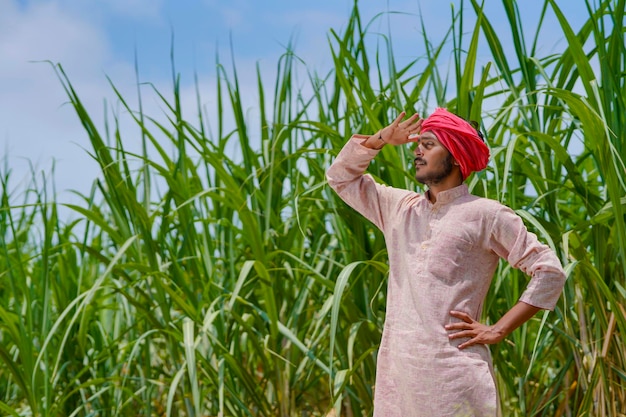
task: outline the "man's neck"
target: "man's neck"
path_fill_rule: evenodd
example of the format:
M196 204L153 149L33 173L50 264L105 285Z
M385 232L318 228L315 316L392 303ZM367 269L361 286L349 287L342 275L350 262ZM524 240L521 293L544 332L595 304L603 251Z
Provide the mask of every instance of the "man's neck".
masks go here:
M436 203L438 194L441 192L446 191L459 186L463 183L462 179L457 181L456 178L453 182L451 177L448 177L445 181L435 184L428 184L428 191L427 195L432 204Z

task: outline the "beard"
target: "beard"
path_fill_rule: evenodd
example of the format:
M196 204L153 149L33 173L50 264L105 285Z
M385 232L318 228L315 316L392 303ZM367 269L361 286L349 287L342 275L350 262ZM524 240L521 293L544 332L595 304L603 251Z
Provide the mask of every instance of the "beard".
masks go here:
M424 174L420 174L419 171L416 172L415 177L417 181L425 185L437 184L441 182L448 177L452 173L453 167L453 159L451 154L448 154L446 158L431 172Z

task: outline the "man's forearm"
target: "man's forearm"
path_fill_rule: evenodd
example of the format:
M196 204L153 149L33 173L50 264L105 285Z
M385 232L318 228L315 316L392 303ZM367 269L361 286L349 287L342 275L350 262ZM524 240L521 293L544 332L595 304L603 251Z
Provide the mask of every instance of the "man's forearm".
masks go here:
M516 329L535 315L541 308L533 306L521 301L515 305L492 326L492 328L496 333L502 334L502 338L506 337Z
M464 312L456 311L451 311L450 315L463 321L446 325L444 329L453 332L449 334L449 339L456 339L465 338L469 339L459 345L459 349L464 349L470 346L478 344L494 344L499 342L506 338L509 334L528 320L541 309L526 303L520 301L514 306L494 325L488 326L477 321Z

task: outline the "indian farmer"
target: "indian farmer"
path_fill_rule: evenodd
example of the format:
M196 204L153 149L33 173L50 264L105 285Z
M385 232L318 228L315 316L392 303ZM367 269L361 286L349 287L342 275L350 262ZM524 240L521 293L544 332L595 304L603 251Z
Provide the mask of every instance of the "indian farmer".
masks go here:
M488 417L501 415L488 345L500 342L540 310L554 308L564 286L565 275L557 255L525 227L521 218L509 208L496 201L471 195L464 181L471 173L486 168L490 152L478 130L465 120L440 107L424 121L415 114L405 120L404 111L389 125L372 135L354 134L345 145L327 171L328 183L342 199L381 230L385 238L389 260L389 269L386 314L381 343L378 353L374 403L374 417ZM416 142L414 165L416 179L428 188L422 193L381 185L365 172L371 161L385 145L397 146ZM489 325L479 322L485 298L500 258L529 275L530 279L520 299L496 323Z

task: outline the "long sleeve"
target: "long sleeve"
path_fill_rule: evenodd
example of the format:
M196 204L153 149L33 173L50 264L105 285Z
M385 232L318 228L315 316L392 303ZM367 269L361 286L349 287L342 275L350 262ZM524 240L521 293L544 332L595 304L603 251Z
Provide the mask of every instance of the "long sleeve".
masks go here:
M372 159L378 154L378 150L370 149L360 144L359 139L352 137L344 146L326 173L328 183L336 192L340 198L383 231L385 226L385 217L395 212L397 205L402 198L413 193L409 191L394 188L379 184L370 175L365 173Z
M519 300L529 304L544 309L553 310L562 291L566 277L560 261L552 249L537 240L536 235L527 230L521 218L510 209L503 206L496 216L490 236L492 248L498 255L505 259L514 267L519 269L531 277L530 282Z

